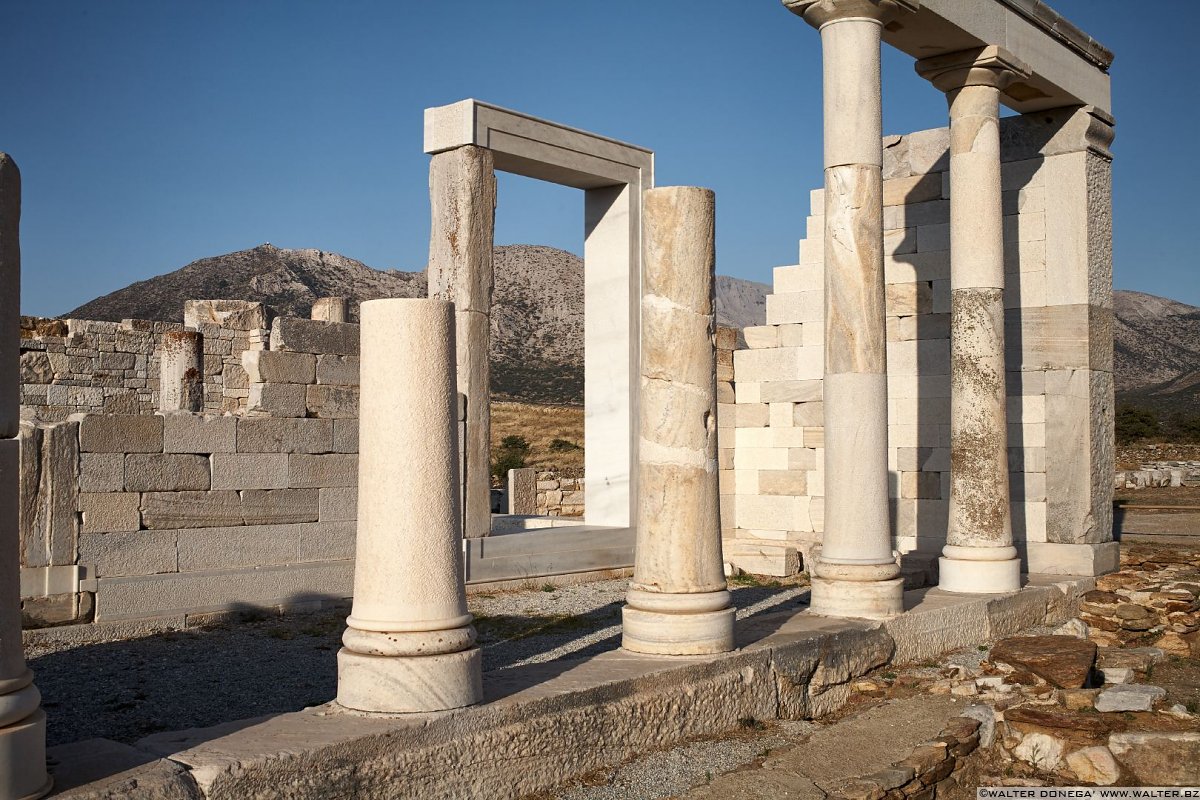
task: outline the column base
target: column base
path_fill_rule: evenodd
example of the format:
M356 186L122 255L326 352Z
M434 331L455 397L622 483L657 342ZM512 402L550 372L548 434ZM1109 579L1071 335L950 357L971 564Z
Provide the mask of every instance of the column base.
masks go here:
M696 613L671 613L643 610L627 605L622 609L622 648L632 652L660 655L707 655L732 651L734 647L734 621L736 610L732 608Z
M31 800L45 796L52 788L52 779L47 775L45 750L46 736L46 714L39 708L33 714L14 724L0 729L0 797L11 798L15 800Z
M971 594L990 594L1014 592L1020 589L1021 562L1019 558L993 561L977 560L966 560L941 556L939 560L939 589L949 592Z
M854 581L812 577L809 613L824 616L876 619L887 619L903 613L903 577L876 581Z
M343 647L338 654L338 688L336 700L339 705L355 710L378 713L414 713L447 710L476 704L483 699L481 649L475 647L452 653L427 656L380 656L358 653Z

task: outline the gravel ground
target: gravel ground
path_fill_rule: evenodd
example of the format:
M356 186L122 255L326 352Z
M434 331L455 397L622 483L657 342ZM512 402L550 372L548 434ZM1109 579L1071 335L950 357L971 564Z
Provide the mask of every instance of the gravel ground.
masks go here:
M345 609L159 634L137 639L83 645L59 643L29 647L26 652L48 715L48 745L98 737L129 743L152 733L208 726L231 720L298 710L330 701L336 693L336 657L346 613ZM476 615L485 673L514 668L531 663L583 657L620 647L620 616L627 580L616 580L554 588L469 595L470 610ZM797 586L732 586L739 619L796 606L803 589Z

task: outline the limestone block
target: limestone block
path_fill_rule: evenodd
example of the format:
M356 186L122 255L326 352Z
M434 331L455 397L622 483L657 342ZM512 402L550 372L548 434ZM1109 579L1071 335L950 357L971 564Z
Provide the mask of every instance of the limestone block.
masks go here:
M230 526L243 524L240 495L235 491L214 491L205 492L199 491L148 493L141 495L142 520L146 528L161 530L185 528ZM102 495L98 497L116 497L119 495ZM123 530L137 528L117 528Z
M357 386L360 380L359 371L359 358L354 356L322 355L317 357L316 368L316 380L318 384L325 384L343 386Z
M269 415L279 417L304 417L306 413L306 390L311 387L301 384L255 383L250 385L246 408L248 413Z
M765 402L760 400L760 391L761 383L756 381L752 381L739 378L734 384L735 394L735 399L737 403L752 403ZM735 355L735 364L736 362L736 353Z
M357 500L358 494L357 485L347 487L322 487L319 491L319 520L323 522L346 521L353 521L357 519Z
M210 488L209 462L205 456L186 454L142 454L134 453L125 456L124 470L124 490L130 492L197 490L206 490Z
M739 382L744 381L756 382L780 380L784 381L817 380L822 376L824 350L818 346L807 347L779 348L764 350L742 350L734 353L735 369Z
M164 453L188 453L203 454L236 452L236 442L237 419L233 417L184 414L170 414L163 417Z
M358 456L354 454L331 454L323 455L301 454L291 454L288 458L288 486L296 488L353 487L357 485L358 469Z
M113 416L98 414L89 414L82 417L79 424L80 451L86 452L135 453L163 453L163 432L164 424L162 416Z
M810 264L781 266L773 268L773 291L778 294L802 292L807 291L823 291L823 272L820 267Z
M822 400L822 381L818 379L793 381L773 380L763 382L758 391L760 400L754 402L773 403L781 402L804 403Z
M349 321L349 297L322 297L316 299L311 307L310 318L319 321L343 323Z
M147 531L137 531L81 534L79 542L79 559L81 563L89 566L95 577L105 577L129 575L145 575L178 572L177 531Z
M198 329L206 324L237 331L249 331L267 328L267 316L265 306L260 302L232 300L187 300L184 304L184 328Z
M323 521L318 523L296 525L299 535L299 562L329 561L355 558L356 527L354 521Z
M212 455L212 490L281 489L289 487L289 455L282 453L220 453Z
M764 403L744 403L733 406L735 418L734 426L738 428L761 428L767 426L770 418L770 407Z
M794 407L792 422L793 426L810 428L823 426L824 422L824 403L814 402L797 403ZM809 437L805 436L803 441L808 441ZM799 446L810 446L805 443Z
M1029 573L1064 575L1100 575L1115 571L1119 565L1119 542L1113 542L1067 544L1052 542L1030 542L1026 545L1027 569Z
M358 438L359 424L357 419L338 419L333 421L333 451L342 453L358 452L359 448Z
M1061 543L1104 542L1112 539L1112 470L1114 446L1113 435L1113 378L1111 373L1086 370L1054 370L1047 372L1046 415L1054 423L1046 425L1046 471L1048 506L1047 533L1049 541ZM1036 446L1035 442L1020 442L1025 446Z
M805 471L793 470L765 470L757 472L757 492L766 495L776 495L798 497L807 494L807 479Z
M816 238L810 238L804 239L799 242L799 260L802 265L821 265L823 262L823 238L819 233Z
M229 526L176 531L178 546L178 572L189 572L250 566L273 565L295 563L299 556L299 526L294 524Z
M885 207L883 219L884 229L895 231L915 228L922 225L947 224L950 220L950 206L947 200L938 198L929 201L909 203ZM939 184L941 176L937 176ZM885 253L888 252L885 244Z
M1141 786L1196 786L1200 781L1200 733L1188 731L1184 732L1126 732L1112 733L1109 738L1109 748L1119 761L1132 773Z
M800 570L800 554L794 546L788 546L781 542L773 543L761 540L738 538L726 540L724 554L725 560L741 570L751 574L779 577L787 577L797 574Z
M22 452L23 467L36 457L37 465L30 482L22 474L22 485L23 549L24 566L41 566L74 563L78 525L77 510L78 450L78 423L64 422L40 430L40 447L37 454ZM25 450L24 443L18 447Z
M738 334L739 330L735 328L717 325L715 329L715 336L714 345L717 351L718 360L720 359L722 351L731 351L737 349L738 343Z
M886 314L898 316L910 316L920 314L929 314L932 309L932 283L924 281L919 281L910 283L889 283L886 288Z
M244 525L250 525L313 522L319 520L319 494L317 489L285 489L263 490L252 489L241 492L241 513Z
M136 493L79 493L77 502L78 509L82 514L81 533L91 533L113 531L137 531L140 526L139 501L140 495Z
M275 351L285 351L316 354L326 354L356 356L359 354L359 326L355 324L308 320L291 317L277 317L272 324L270 339L270 350Z
M772 294L766 295L766 321L768 325L813 322L821 320L823 311L823 290L810 290L786 293Z
M800 447L798 448L789 448L788 453L787 469L793 471L815 471L822 462L823 455L821 451L815 448Z
M739 496L735 519L737 528L756 529L769 529L802 530L810 527L807 519L800 506L801 501L807 501L807 497L768 495L748 496Z
M750 326L741 330L750 349L773 348L779 346L779 326L764 325L762 326Z
M774 428L793 427L794 404L790 403L773 403L768 405L769 411L769 426Z
M941 200L942 189L941 176L935 173L916 175L904 178L897 178L883 181L883 203L884 207L924 203L930 201Z
M778 326L779 334L779 345L783 347L798 347L808 345L821 346L821 336L813 334L820 329L819 323L790 323Z
M282 383L309 384L314 382L316 370L317 356L310 353L279 351L265 351L247 350L242 353L241 362L250 383Z
M936 251L949 250L950 244L950 225L946 223L921 226L917 227L917 251L921 253Z
M334 436L335 422L327 419L290 419L238 418L237 422L236 441L238 453L325 453L334 451ZM358 426L354 426L355 434Z
M79 492L116 492L124 489L124 468L125 456L119 453L80 453Z
M536 514L536 496L539 486L536 470L529 468L522 469L509 469L507 477L507 513L511 514L526 515ZM549 486L542 486L543 490Z
M356 419L359 414L359 392L357 386L311 385L307 387L306 406L308 414L324 419Z

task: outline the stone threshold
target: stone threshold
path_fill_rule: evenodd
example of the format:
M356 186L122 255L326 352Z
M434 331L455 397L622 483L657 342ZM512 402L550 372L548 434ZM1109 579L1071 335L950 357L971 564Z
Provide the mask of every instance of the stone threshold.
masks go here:
M814 719L838 710L849 699L851 681L883 665L919 662L962 647L979 644L1037 625L1061 623L1075 614L1081 594L1096 587L1092 577L1031 576L1021 592L997 596L952 595L933 588L906 592L906 614L885 622L822 618L793 610L760 615L738 625L738 650L721 656L701 658L649 657L620 651L487 673L483 705L445 712L387 717L356 715L329 704L290 713L147 737L131 747L104 740L86 740L49 750L60 797L194 798L467 797L512 798L558 786L570 778L651 750L734 729L746 719Z

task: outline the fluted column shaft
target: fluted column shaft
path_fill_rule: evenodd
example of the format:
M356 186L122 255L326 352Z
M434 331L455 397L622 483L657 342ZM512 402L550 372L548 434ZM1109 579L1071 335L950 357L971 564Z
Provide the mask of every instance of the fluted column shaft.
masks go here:
M882 25L903 8L890 0L828 0L800 3L784 2L820 30L823 52L825 204L824 261L825 340L824 391L825 459L825 525L821 553L812 568L811 611L834 616L885 618L902 612L902 582L891 542L888 497L887 436L887 373L883 261L881 105L880 49Z
M482 699L481 658L466 605L461 553L461 503L456 489L457 463L454 304L437 299L381 299L361 304L360 440L357 530L353 604L339 657L338 703L353 709L372 712L427 712L470 705Z
M709 654L732 650L734 612L724 576L719 516L715 341L715 256L714 241L715 197L711 190L694 187L660 187L643 192L643 274L637 539L635 572L623 613L623 647L631 651L669 655Z
M999 93L1022 66L999 48L989 47L940 56L918 62L917 69L948 95L950 122L951 288L951 475L947 543L940 564L940 588L955 592L988 593L1014 591L1020 587L1020 565L1012 538L1007 443L1004 313L1004 264L999 125Z

